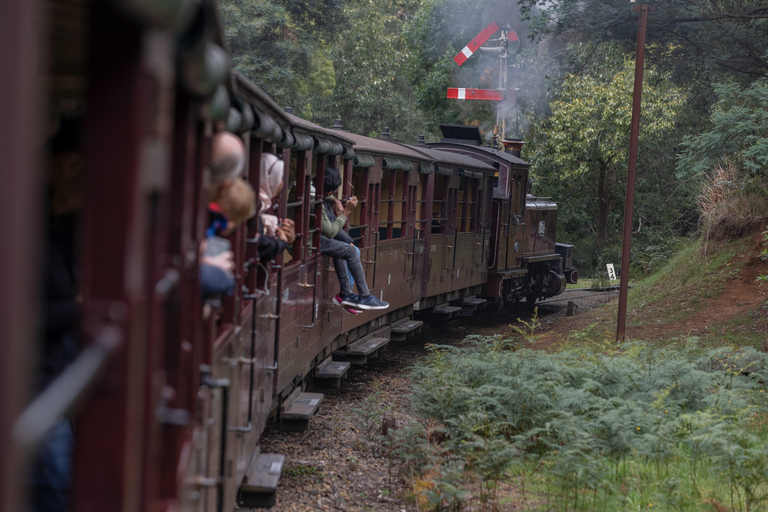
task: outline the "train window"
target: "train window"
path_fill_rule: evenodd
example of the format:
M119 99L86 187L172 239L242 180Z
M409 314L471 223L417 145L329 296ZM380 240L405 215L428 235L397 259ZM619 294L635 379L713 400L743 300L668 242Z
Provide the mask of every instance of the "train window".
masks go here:
M414 199L412 199L412 194L414 194L415 187L410 185L410 172L404 172L399 191L396 191L396 197L401 197L400 208L395 207L400 211L400 237L408 237L412 236L409 232L409 224L413 222L411 217L411 213L414 206Z
M366 231L368 227L367 220L369 216L369 206L366 201L368 176L370 172L368 168L355 168L352 173L350 185L350 196L356 196L358 200L358 206L351 214L348 220L349 224L349 234L358 246L362 247L366 247Z
M378 228L380 240L392 239L392 225L394 210L394 186L393 181L396 177L396 171L389 169L384 169L382 174L381 191L381 197L379 205L379 219Z
M473 184L475 180L467 178L462 178L459 193L458 201L460 205L458 209L458 214L457 225L459 232L466 232L471 223L471 216L470 201L472 184Z
M473 219L473 223L474 231L478 232L482 231L483 218L482 197L482 189L480 185L480 181L477 181L475 185L474 190Z
M458 192L458 188L449 188L447 197L448 201L446 212L447 216L446 225L446 233L451 234L455 234L454 231L458 233L459 223Z
M431 234L447 233L446 222L448 219L448 189L450 178L451 177L439 174L435 176L434 198L432 206L432 217Z
M407 216L407 211L404 206L407 200L407 187L404 186L406 173L400 171L385 169L382 177L379 206L379 239L384 240L396 238L400 238L403 234Z
M284 186L288 187L288 195L286 213L285 219L292 219L295 223L297 227L301 226L302 202L302 198L298 195L300 187L297 181L298 175L297 169L298 165L298 154L292 153L289 162L287 175L284 178ZM293 245L289 247L284 255L283 264L287 265L298 262L301 258L301 234L297 228L297 238Z
M431 206L427 205L426 202L428 190L428 185L429 175L420 175L416 190L417 205L416 212L416 227L419 231L419 238L425 238L426 230L430 228L427 224L430 215L429 210Z

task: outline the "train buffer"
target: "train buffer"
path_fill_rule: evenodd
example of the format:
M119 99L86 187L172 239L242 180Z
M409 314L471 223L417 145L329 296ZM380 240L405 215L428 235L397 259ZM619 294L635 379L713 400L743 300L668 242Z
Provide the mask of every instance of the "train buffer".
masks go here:
M459 315L462 310L462 306L452 306L449 304L442 304L433 308L433 319L438 321L442 321L449 320Z
M333 361L331 357L328 357L318 365L315 371L315 379L319 379L331 387L336 388L340 388L341 379L345 378L348 371L351 366L351 362Z
M470 296L462 299L462 304L461 316L471 316L479 309L483 308L487 303L487 299L477 298L474 296Z
M389 339L381 337L372 337L368 338L364 338L349 345L346 352L346 358L351 364L358 365L366 364L368 359L372 359L378 356L378 352L385 350Z
M285 459L285 455L259 453L254 457L238 490L237 503L240 509L269 508L275 505L277 488Z
M283 402L280 409L281 429L290 432L302 432L308 429L310 419L318 409L324 397L322 393L308 393L302 392L301 388L296 388Z
M404 341L407 337L411 337L420 331L423 325L423 321L406 318L398 321L392 325L391 338L394 341Z

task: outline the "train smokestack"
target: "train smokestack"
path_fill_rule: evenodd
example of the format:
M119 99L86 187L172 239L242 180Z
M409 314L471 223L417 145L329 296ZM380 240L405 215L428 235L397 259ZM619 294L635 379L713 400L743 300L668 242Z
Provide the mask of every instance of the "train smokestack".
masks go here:
M503 140L502 143L505 152L519 158L521 157L521 153L522 147L526 143L519 139L511 139L507 140Z

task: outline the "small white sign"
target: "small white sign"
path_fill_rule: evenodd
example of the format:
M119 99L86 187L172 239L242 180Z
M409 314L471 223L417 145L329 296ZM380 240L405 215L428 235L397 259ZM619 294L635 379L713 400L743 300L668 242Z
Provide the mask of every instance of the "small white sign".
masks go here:
M616 279L616 275L614 267L615 266L611 263L610 263L606 265L609 279L611 280L615 280Z

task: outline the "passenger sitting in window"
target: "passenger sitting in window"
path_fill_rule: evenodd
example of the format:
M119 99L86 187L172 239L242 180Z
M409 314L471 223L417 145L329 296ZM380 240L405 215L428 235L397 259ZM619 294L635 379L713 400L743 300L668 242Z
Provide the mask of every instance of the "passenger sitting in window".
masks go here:
M240 178L236 178L219 196L217 202L209 203L209 226L206 232L207 239L202 243L201 264L201 272L204 278L202 284L204 298L210 298L218 294L233 295L235 283L233 274L234 268L234 254L230 251L226 239L215 242L208 240L212 237L222 237L230 235L238 225L255 215L256 211L255 193L249 184Z
M323 205L321 224L322 232L320 248L320 253L333 258L334 266L340 285L340 292L334 299L335 304L344 306L346 313L357 314L356 310L380 310L389 308L388 303L378 299L370 294L360 260L359 251L347 233L342 230L349 216L358 204L357 197L350 198L343 207L340 202L331 195L341 186L341 177L338 170L330 166L325 169L325 178L323 184L323 192L326 199ZM355 295L352 291L352 287L347 275L349 270L358 289L359 295ZM337 217L334 206L342 209Z
M238 178L220 195L217 201L209 203L209 227L206 232L206 236L227 236L232 233L237 226L256 214L256 203L255 194L251 186L242 179Z
M282 222L275 216L270 213L273 209L273 199L277 197L283 187L284 163L274 155L269 153L263 153L261 159L260 178L258 231L259 235L258 246L259 260L264 263L274 259L282 253L287 247L295 242L295 225L292 219L283 219Z
M240 138L230 133L222 132L214 136L212 144L212 156L210 168L210 184L209 197L212 203L216 203L226 197L229 190L238 180L243 183L241 177L244 168L246 159L245 146ZM220 295L230 296L234 293L235 281L233 276L234 266L234 254L230 251L224 251L213 254L206 250L208 246L207 242L203 241L200 246L200 259L199 272L201 287L201 294L204 300ZM210 236L210 227L207 235Z

